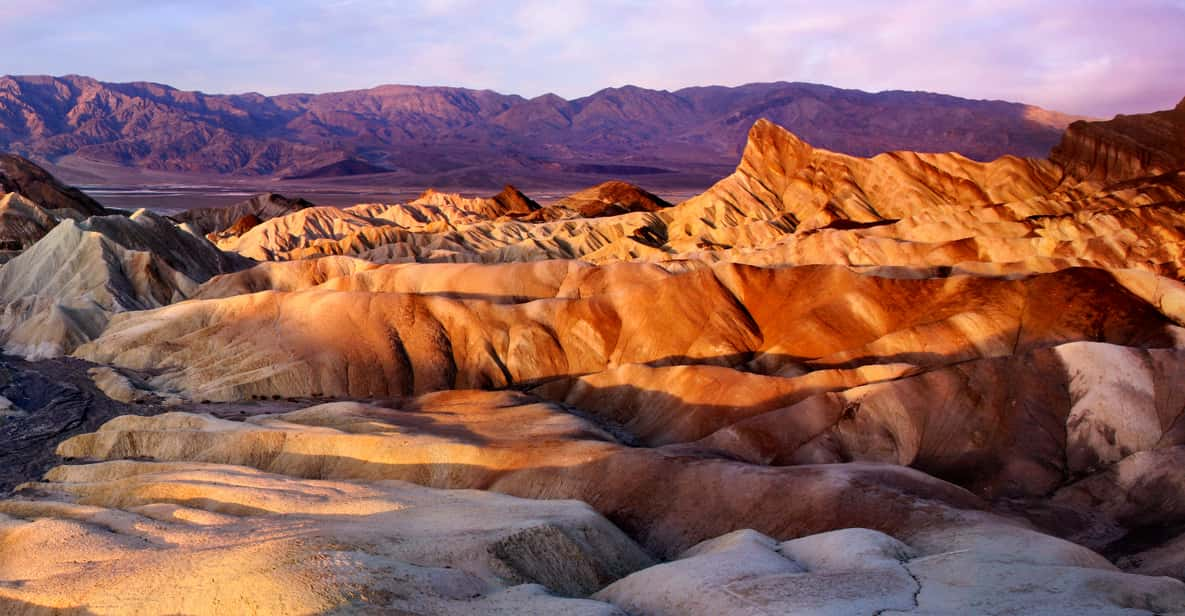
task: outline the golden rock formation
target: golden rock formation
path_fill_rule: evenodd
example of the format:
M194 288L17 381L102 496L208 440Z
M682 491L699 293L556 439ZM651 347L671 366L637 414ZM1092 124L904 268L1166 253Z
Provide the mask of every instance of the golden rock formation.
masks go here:
M216 239L223 250L150 214L63 222L0 271L0 333L11 352L85 360L96 391L146 409L60 443L57 453L72 461L0 501L0 606L15 613L213 612L232 601L261 613L331 613L337 611L651 613L1185 613L1185 482L1179 469L1185 457L1185 163L1176 147L1178 110L1096 124L1074 124L1053 158L977 162L955 154L888 153L865 159L817 149L769 121L755 123L738 168L702 195L669 207L620 204L633 190L602 186L543 209L512 187L489 199L431 192L410 203L302 208ZM0 435L19 429L22 411L9 413Z

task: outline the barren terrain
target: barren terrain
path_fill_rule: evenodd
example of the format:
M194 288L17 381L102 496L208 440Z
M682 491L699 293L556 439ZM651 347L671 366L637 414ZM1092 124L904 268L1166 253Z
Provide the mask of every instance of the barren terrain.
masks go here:
M8 448L6 486L23 480L0 501L0 604L7 613L253 613L924 614L1185 614L1185 264L1185 101L1174 110L1069 125L1050 155L978 160L954 153L895 151L862 156L825 149L765 118L752 122L734 171L690 198L669 198L643 181L597 184L563 198L537 199L520 185L463 194L442 189L341 207L265 194L224 209L92 215L85 202L40 203L30 195L0 199L0 240L10 241L9 259L0 269L0 444ZM136 85L165 98L185 94Z

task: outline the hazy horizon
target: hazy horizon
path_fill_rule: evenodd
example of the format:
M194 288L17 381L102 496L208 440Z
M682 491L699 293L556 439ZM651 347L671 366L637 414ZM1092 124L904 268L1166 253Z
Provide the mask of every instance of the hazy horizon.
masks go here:
M911 90L896 88L881 90L866 90L859 88L847 88L825 83L785 80L743 83L732 85L713 83L694 84L675 88L652 88L630 83L608 85L577 96L568 97L551 92L530 96L515 92L483 87L462 85L450 85L439 83L402 83L388 82L341 90L322 90L302 89L272 93L266 93L252 90L220 91L189 88L173 83L142 79L113 81L86 74L70 73L57 74L5 73L0 76L22 79L46 77L56 79L75 77L93 79L101 83L117 85L125 84L148 83L169 87L184 92L194 92L209 96L240 96L256 94L268 97L333 94L365 91L388 87L433 88L491 92L506 96L518 96L527 100L549 95L559 96L565 100L572 101L590 97L601 91L634 87L650 90L673 93L686 89L715 87L732 88L780 83L828 87L843 90L877 94L897 92L939 95L965 99L1034 105L1025 101L995 98L984 98L966 97L951 93L931 90ZM1144 112L1155 111L1160 109L1148 109ZM1049 111L1062 111L1054 108Z
M1185 92L1164 77L1185 72L1185 0L1140 0L1118 4L1091 1L997 2L978 1L956 6L930 0L892 6L861 0L823 6L798 1L771 6L745 0L694 3L672 0L645 2L571 2L560 6L533 0L494 5L467 0L427 0L405 3L376 0L211 2L54 0L5 8L0 25L21 35L22 54L7 61L8 74L84 75L108 82L150 81L207 93L324 93L395 84L485 89L532 98L550 92L571 100L622 84L669 91L692 86L798 81L873 92L891 90L936 92L965 98L1016 101L1068 113L1100 117L1173 107Z

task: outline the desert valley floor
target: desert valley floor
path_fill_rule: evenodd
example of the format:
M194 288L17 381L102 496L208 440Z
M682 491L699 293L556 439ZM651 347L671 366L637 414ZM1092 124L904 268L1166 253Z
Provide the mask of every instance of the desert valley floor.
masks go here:
M330 207L268 194L235 205L172 214L112 211L17 156L0 163L0 612L6 614L229 613L898 614L1185 614L1185 100L1173 110L1071 125L1049 159L1006 157L982 163L954 154L889 153L864 159L817 149L768 120L754 124L736 172L677 205L625 182L605 183L544 206L510 186L491 198L430 191L411 201Z

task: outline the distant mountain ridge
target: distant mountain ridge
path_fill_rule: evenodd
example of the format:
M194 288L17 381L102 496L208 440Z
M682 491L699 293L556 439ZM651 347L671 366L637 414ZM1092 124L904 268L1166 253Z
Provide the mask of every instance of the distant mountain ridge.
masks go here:
M1006 154L1045 157L1074 117L1016 103L968 100L939 94L895 91L872 93L801 83L763 83L732 87L694 87L668 92L630 86L606 89L572 101L550 94L530 99L486 90L391 85L346 92L265 96L260 94L210 95L152 83L105 83L84 76L0 76L0 148L43 161L55 162L65 157L159 171L290 177L330 170L330 175L391 171L432 183L448 183L452 176L513 178L534 173L597 175L600 169L689 170L733 165L743 146L747 127L760 117L769 118L822 147L856 155L870 155L889 150L954 151L984 161Z

